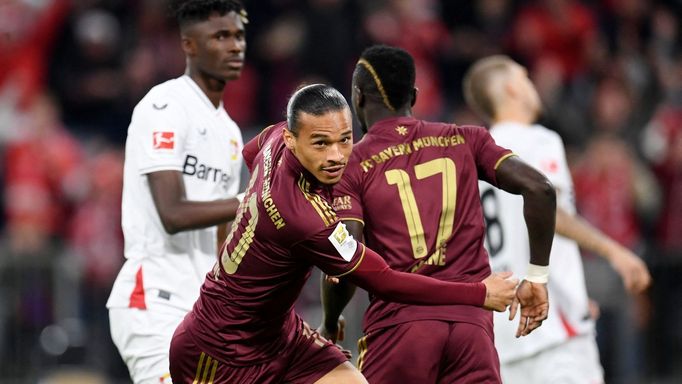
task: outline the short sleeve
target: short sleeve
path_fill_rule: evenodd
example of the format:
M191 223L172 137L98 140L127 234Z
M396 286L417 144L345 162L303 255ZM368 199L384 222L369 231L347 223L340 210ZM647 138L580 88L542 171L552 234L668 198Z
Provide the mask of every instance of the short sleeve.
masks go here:
M562 208L572 210L573 198L573 185L570 172L565 155L565 149L562 141L558 134L552 132L550 137L544 141L544 145L538 149L531 165L541 172L550 181L557 191L558 202Z
M137 157L138 173L145 174L162 170L182 170L185 152L185 144L189 122L185 111L177 101L161 97L153 98L147 97L135 109L128 131L127 145L130 151L125 155Z
M464 137L467 144L471 149L477 167L479 179L483 180L497 187L496 174L496 170L503 161L515 154L512 151L497 145L492 137L485 128L476 126L463 126L458 128L460 129Z
M338 277L343 276L352 272L357 268L362 261L365 253L365 246L361 243L355 240L351 234L347 231L346 227L343 223L339 222L337 224L328 227L295 246L291 253L294 255L301 255L308 259L308 261L319 268L328 275Z
M335 211L338 217L342 220L356 220L364 223L364 219L361 194L362 188L360 184L360 176L356 170L356 166L359 170L359 165L355 163L351 162L348 166L346 171L340 181L333 187L333 194L332 207Z

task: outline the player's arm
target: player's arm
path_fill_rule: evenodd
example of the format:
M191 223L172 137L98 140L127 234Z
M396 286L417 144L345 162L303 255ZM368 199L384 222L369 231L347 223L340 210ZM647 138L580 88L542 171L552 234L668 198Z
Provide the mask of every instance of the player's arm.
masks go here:
M342 340L342 336L340 335L339 320L343 311L354 295L356 288L355 284L344 278L340 279L328 276L324 272L321 276L320 290L321 288L321 299L323 310L323 316L322 323L318 331L324 337L333 341ZM355 220L343 220L349 233L358 241L362 242L364 226L362 222Z
M165 170L148 173L147 177L154 203L166 232L173 234L183 231L208 227L224 223L234 219L240 203L239 198L233 198L210 201L190 201L186 199L185 187L181 172L173 170Z
M497 167L495 175L498 187L510 193L522 195L524 203L523 212L529 236L530 254L530 264L527 276L517 290L517 299L521 307L521 314L516 336L525 336L541 325L542 321L547 318L549 305L546 285L549 273L549 257L554 233L556 217L556 194L552 185L545 176L513 155L504 161ZM510 320L515 317L518 306L516 302L511 305Z
M378 297L384 300L408 304L423 305L471 305L499 311L504 311L514 298L517 279L509 279L511 272L491 275L482 282L471 283L442 281L423 275L401 272L391 269L381 256L363 245L358 245L363 248L364 254L361 261L345 276L348 280Z
M603 233L578 215L574 215L558 207L556 217L556 233L576 241L579 246L584 249L604 257L620 275L627 290L632 293L639 293L648 287L651 282L651 277L645 264L638 256Z

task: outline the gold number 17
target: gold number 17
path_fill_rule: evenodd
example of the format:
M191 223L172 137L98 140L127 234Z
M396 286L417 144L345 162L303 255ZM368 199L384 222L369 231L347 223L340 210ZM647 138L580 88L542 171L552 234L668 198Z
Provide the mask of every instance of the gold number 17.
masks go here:
M442 205L435 250L427 264L444 265L444 255L445 243L451 235L453 230L457 191L456 190L456 167L454 161L449 158L438 158L415 166L415 174L418 181L440 173L442 181ZM397 186L411 242L414 258L419 259L424 258L428 253L424 230L412 187L409 174L405 171L400 169L395 169L384 172L388 184Z

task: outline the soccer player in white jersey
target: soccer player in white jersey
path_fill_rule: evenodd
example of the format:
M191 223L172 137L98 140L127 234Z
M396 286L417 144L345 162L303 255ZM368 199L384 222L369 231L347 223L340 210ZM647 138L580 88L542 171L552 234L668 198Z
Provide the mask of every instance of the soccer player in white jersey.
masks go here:
M590 315L582 263L578 246L605 257L620 274L627 289L632 293L639 293L650 285L650 275L644 263L635 255L586 222L576 214L573 198L573 184L566 161L563 143L559 135L540 125L533 125L541 110L540 99L524 68L506 56L492 56L478 61L469 70L464 81L464 92L468 105L491 124L490 132L497 144L511 149L528 163L545 174L557 190L557 210L556 233L552 248L548 287L551 304L548 317L540 328L524 338L514 338L516 326L500 313L496 314L494 323L495 343L499 354L503 382L510 384L519 383L603 383L603 373L594 334L594 320ZM494 271L508 270L523 276L527 267L529 255L528 237L524 223L522 200L515 196L496 189L484 182L479 184L486 223L486 244Z
M122 205L122 224L125 240L125 262L114 284L108 303L112 338L128 368L134 383L170 383L168 353L173 333L197 298L206 273L211 270L217 259L217 243L226 237L216 235L235 215L239 202L236 197L240 182L243 143L239 128L226 112L221 101L226 83L240 76L244 59L246 14L241 3L231 0L187 0L173 5L180 26L182 47L186 57L187 67L184 75L153 87L134 109L126 143Z

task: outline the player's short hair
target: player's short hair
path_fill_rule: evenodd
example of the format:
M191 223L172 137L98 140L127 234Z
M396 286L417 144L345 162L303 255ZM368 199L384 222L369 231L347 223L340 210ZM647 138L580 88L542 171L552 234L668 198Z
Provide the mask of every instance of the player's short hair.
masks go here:
M411 102L412 92L415 86L415 80L416 74L414 60L408 52L399 48L382 45L374 45L364 50L361 55L356 68L355 76L356 84L362 88L364 92L375 92L380 97L387 108L393 111L404 106L407 102Z
M479 60L470 67L465 75L463 82L463 91L467 104L477 113L486 120L489 121L493 119L495 115L495 102L493 92L493 82L502 74L507 74L515 63L511 58L505 55L494 55Z
M244 23L248 22L246 18L247 14L243 4L238 0L171 0L170 8L180 27L183 28L194 23L208 20L211 15L217 14L222 17L230 12L234 12L239 15Z
M328 112L341 110L349 107L347 102L343 95L333 87L323 84L312 84L300 88L291 96L287 105L286 119L288 128L294 135L298 135L298 122L300 113L305 113L317 116L323 115Z

